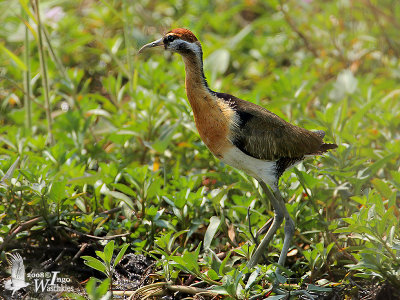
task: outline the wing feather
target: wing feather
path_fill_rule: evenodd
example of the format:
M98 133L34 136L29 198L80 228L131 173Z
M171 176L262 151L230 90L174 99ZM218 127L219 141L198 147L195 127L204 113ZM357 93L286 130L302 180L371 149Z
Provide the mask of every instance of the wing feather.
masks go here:
M314 132L292 125L268 110L255 104L224 93L216 93L217 97L222 99L230 105L235 111L238 116L238 123L231 138L233 143L241 150L245 153L253 157L264 160L277 160L284 157L289 159L300 160L307 155L315 155L320 154L332 148L336 148L336 144L325 144L322 139L323 135L322 131Z

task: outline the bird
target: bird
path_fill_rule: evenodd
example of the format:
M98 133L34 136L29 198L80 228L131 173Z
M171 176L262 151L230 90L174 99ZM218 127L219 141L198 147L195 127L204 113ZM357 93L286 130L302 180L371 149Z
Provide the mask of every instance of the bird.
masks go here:
M4 288L8 290L12 290L12 296L18 290L22 288L26 287L30 284L26 282L25 281L25 268L23 262L23 260L19 253L15 253L17 254L12 254L10 255L11 257L8 261L11 267L11 279L7 280L5 284Z
M183 28L176 28L166 33L159 39L145 45L139 49L138 54L155 47L162 47L168 51L180 54L183 58L185 69L185 87L188 100L193 112L195 124L201 139L214 156L226 164L243 171L257 180L270 202L274 211L274 217L261 228L266 233L247 263L248 268L253 268L259 263L277 230L285 219L283 246L278 261L279 266L284 266L295 230L295 224L286 207L285 202L279 190L279 179L285 171L309 157L323 154L330 150L339 147L334 143L325 143L323 139L326 133L322 130L312 131L293 125L265 108L229 94L211 90L204 74L203 65L203 53L201 43L190 30Z

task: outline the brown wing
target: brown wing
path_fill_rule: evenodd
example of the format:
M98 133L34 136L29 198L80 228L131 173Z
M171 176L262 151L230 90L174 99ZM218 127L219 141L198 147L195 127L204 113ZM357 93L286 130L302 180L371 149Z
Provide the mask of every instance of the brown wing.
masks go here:
M235 145L245 153L253 157L264 160L276 160L280 158L284 158L301 160L306 155L321 154L329 149L338 147L334 144L325 144L322 139L322 132L315 133L299 127L292 125L266 109L255 104L235 97L227 94L217 93L217 97L224 99L236 112L239 117L239 126L235 130L232 140Z

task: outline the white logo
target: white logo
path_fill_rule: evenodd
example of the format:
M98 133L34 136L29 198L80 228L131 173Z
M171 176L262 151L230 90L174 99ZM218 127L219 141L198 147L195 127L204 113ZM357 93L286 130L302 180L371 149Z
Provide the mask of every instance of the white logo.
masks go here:
M13 290L12 295L14 295L15 291L16 291L29 285L30 284L25 282L25 269L22 258L17 252L16 254L12 254L10 255L11 257L8 261L11 267L11 279L6 281L4 287L8 290Z

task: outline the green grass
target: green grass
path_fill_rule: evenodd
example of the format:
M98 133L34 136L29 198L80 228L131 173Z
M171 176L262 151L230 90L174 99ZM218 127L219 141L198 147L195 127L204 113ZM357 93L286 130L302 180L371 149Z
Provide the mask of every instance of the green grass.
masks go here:
M51 242L44 238L55 227L73 240L73 236L64 227L89 235L101 236L128 235L115 239L116 247L129 243L128 252L150 255L156 259L159 281L179 285L181 278L191 274L218 293L247 299L266 292L274 277L275 263L283 243L283 226L277 233L266 254L267 263L254 270L246 270L245 264L254 246L251 235L273 215L255 180L223 164L211 155L198 136L184 89L184 68L181 57L155 49L149 54L135 55L139 47L175 27L190 28L202 42L205 59L205 72L212 89L229 93L263 106L294 124L310 129L324 129L327 133L325 140L338 143L339 148L322 157L307 161L282 177L280 184L289 211L296 223L296 232L284 274L290 283L315 284L347 283L349 279L361 277L368 281L386 281L400 288L400 174L400 80L399 65L400 46L398 38L400 8L395 1L268 1L218 1L218 3L174 1L40 1L41 35L37 29L37 14L27 0L1 2L0 61L0 176L0 248L2 261L6 253L26 243L60 243L58 234ZM20 160L13 173L7 172L19 156ZM251 273L249 282L243 282L241 273Z

